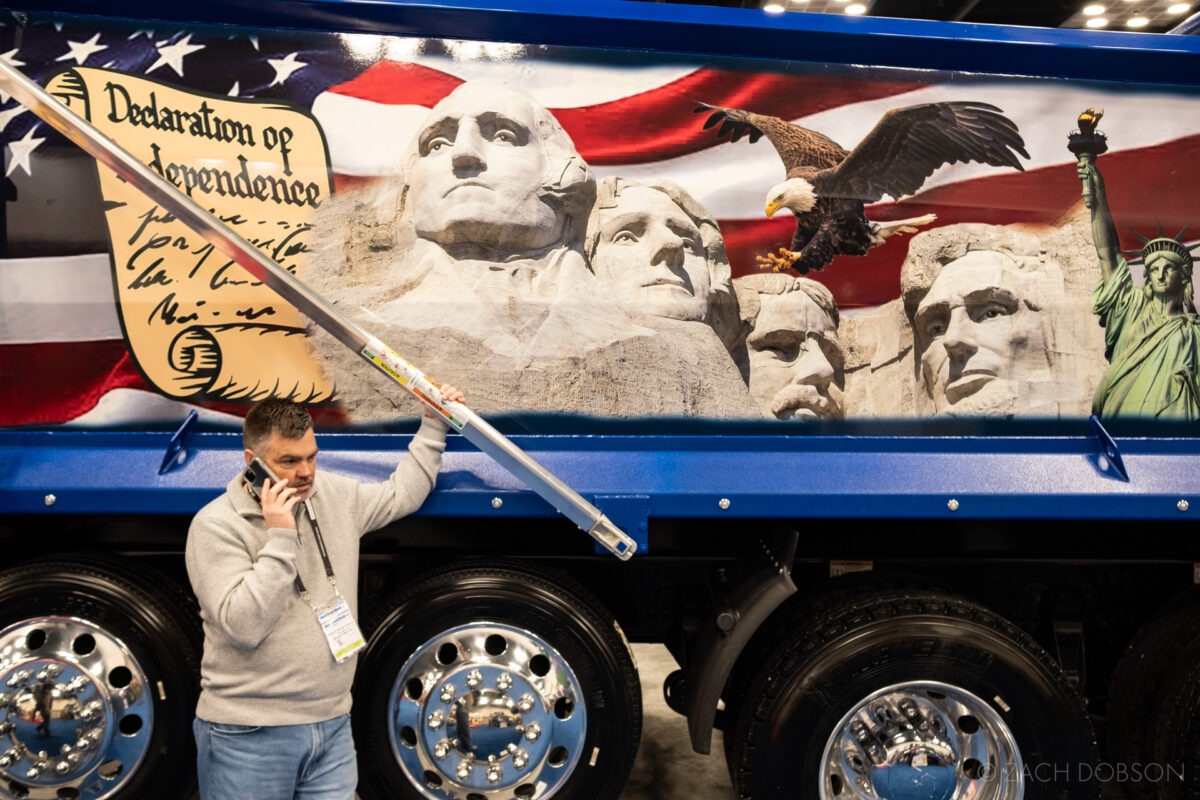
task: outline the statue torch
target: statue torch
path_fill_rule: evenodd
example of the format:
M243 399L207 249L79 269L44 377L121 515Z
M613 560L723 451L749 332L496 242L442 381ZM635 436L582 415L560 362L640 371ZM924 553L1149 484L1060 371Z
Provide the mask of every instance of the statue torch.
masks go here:
M1089 108L1078 116L1079 131L1069 133L1068 148L1075 155L1080 163L1087 164L1092 164L1097 156L1107 151L1107 140L1105 135L1096 130L1099 121L1103 115L1103 109L1098 111L1093 108ZM1090 182L1085 183L1083 195L1086 207L1091 208L1094 202L1094 198Z

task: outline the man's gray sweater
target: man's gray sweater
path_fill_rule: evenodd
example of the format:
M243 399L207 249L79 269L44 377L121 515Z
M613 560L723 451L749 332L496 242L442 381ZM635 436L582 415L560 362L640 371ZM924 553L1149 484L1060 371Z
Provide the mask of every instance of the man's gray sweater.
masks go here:
M306 513L297 513L297 530L267 528L258 502L246 492L240 473L228 485L225 493L204 507L192 521L186 545L186 567L201 610L205 638L201 670L201 691L196 714L209 722L252 725L283 725L319 722L348 713L357 655L337 664L313 610L297 593L294 582L297 571L317 608L334 599ZM401 460L387 482L365 485L344 476L318 471L309 496L341 590L357 620L357 590L360 536L417 510L433 488L445 445L445 424L426 417L409 447L409 456Z

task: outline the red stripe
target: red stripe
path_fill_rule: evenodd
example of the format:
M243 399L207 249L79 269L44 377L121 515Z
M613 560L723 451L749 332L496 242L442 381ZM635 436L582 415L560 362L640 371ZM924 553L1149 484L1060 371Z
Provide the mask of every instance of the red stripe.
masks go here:
M926 86L917 82L881 81L869 83L849 78L749 74L719 70L699 70L673 82L642 93L593 106L552 110L586 161L594 165L625 165L647 163L688 154L719 144L715 129L703 129L707 115L692 113L698 102L767 113L791 120L848 104L906 93Z
M464 82L460 79L441 71L408 62L382 61L367 68L363 73L347 82L330 87L329 91L347 96L379 103L421 105L430 108Z
M145 388L145 384L132 363L125 341L120 340L83 342L6 345L0 348L3 355L0 382L6 389L0 396L0 426L55 424L68 421L93 409L104 394L115 388Z
M126 388L152 391L135 367L125 342L120 339L84 342L0 345L0 413L0 427L50 425L67 422L93 410L104 395L112 390ZM349 418L341 407L317 407L309 409L317 425L334 427L348 424ZM250 404L188 400L193 404L210 410L243 417Z
M703 68L656 88L608 102L584 107L551 110L573 140L578 151L589 164L602 165L647 163L690 153L719 144L715 131L702 129L707 116L692 113L699 102L768 113L791 120L841 106L911 92L929 84L908 81L883 81L865 82L858 79L821 76L765 75ZM413 64L384 61L370 67L354 79L329 90L340 94L382 104L399 104L431 107L464 82L443 72Z

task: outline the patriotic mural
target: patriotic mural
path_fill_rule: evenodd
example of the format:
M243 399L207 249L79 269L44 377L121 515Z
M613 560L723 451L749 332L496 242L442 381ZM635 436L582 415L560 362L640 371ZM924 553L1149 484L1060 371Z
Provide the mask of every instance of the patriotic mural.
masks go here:
M1169 237L1200 217L1200 96L1156 88L791 63L754 64L503 44L378 37L107 27L65 19L22 19L0 28L0 57L39 82L85 83L96 119L115 116L112 84L124 82L177 109L189 98L207 98L208 108L254 108L282 119L252 123L257 140L224 150L186 152L159 163L214 169L243 153L248 163L309 172L322 187L313 213L254 221L295 227L305 245L292 253L296 273L373 331L431 375L466 387L486 410L566 410L601 416L649 415L795 419L939 415L1084 417L1107 362L1104 333L1089 305L1100 271L1076 161L1066 144L1080 110L1102 107L1109 149L1097 159L1123 250L1136 250L1162 227ZM128 280L114 280L114 264L127 264L145 209L115 195L111 177L9 97L1 97L0 134L4 144L4 249L0 263L0 425L108 425L177 420L194 406L211 420L236 422L248 401L275 391L314 403L319 422L358 422L417 413L377 397L366 371L314 336L312 375L300 382L291 366L242 380L203 372L206 354L219 350L252 361L255 349L225 340L267 326L273 332L299 331L302 320L259 318L269 299L231 300L226 315L140 349L135 332ZM452 249L411 219L400 232L387 227L386 212L414 215L410 172L423 166L431 110L474 94L504 104L500 83L528 97L533 116L546 111L574 147L594 204L553 267L568 273L576 255L581 269L604 278L622 212L684 216L708 265L714 299L699 317L627 318L607 308L619 295L581 284L578 305L538 310L536 333L511 347L489 332L468 329L483 315L459 294L430 299L421 293L443 262L415 257L423 238ZM849 152L893 109L949 103L993 106L1019 131L1019 168L972 160L938 167L903 197L865 198L865 217L877 226L920 219L857 255L841 255L798 285L794 270L763 271L763 258L792 243L796 221L786 212L767 218L764 196L786 176L770 136L726 141L694 111L702 105L766 114L820 133ZM1041 315L1015 336L1032 353L1007 356L1018 372L1004 398L977 391L983 367L962 374L927 355L938 332L933 298L972 292L939 279L943 265L963 262L982 275L994 267L984 254L1000 254L1020 275L1020 290L987 284L995 299ZM819 352L829 374L821 390L793 386L779 352ZM262 130L312 126L309 143L289 161L263 140ZM672 339L688 320L705 322L716 336L658 348L644 343ZM577 343L576 350L525 346L553 335ZM669 400L638 404L629 395L657 391ZM807 298L799 309L780 299L789 293ZM575 387L571 375L594 375L593 383ZM113 227L124 202L131 218ZM488 102L471 100L473 120ZM170 293L155 290L152 310ZM555 398L573 390L578 404Z

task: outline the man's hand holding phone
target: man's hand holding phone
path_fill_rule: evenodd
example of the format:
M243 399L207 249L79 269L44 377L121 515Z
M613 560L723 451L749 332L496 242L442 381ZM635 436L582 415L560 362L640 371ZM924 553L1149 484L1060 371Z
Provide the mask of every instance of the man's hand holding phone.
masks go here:
M261 502L263 515L268 528L277 528L295 530L296 526L294 514L294 507L300 499L295 496L297 489L287 486L288 479L273 481L269 478L264 481Z

